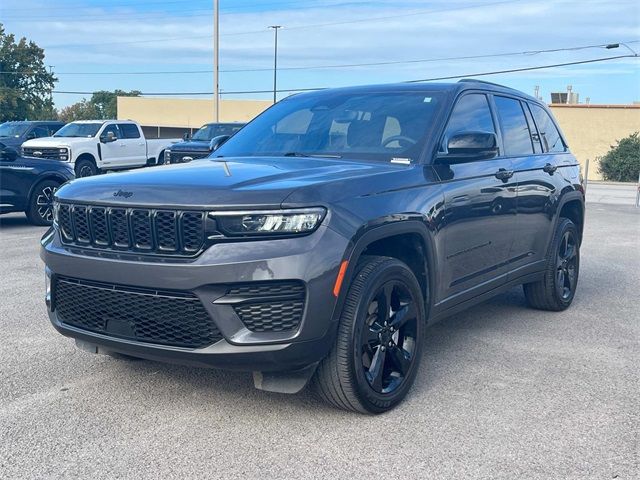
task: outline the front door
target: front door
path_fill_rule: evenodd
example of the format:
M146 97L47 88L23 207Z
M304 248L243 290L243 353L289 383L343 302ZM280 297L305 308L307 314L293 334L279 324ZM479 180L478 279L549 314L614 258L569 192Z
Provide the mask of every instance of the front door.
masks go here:
M455 303L482 293L506 282L514 237L516 189L512 160L503 156L501 151L497 158L460 163L436 165L436 170L442 180L445 204L441 247L444 254L440 256L442 264L439 271L436 302L446 309L449 302ZM446 154L447 139L456 133L469 132L490 132L499 135L487 96L482 93L469 93L458 99L447 126L440 150Z
M102 163L106 168L117 167L126 164L126 145L122 139L122 134L115 123L111 123L106 125L100 135L101 138L111 132L116 138L116 140L112 142L100 143Z
M118 127L122 136L122 141L125 145L126 159L125 158L126 164L131 166L144 165L147 163L147 151L145 139L143 138L137 125L130 123L119 123Z

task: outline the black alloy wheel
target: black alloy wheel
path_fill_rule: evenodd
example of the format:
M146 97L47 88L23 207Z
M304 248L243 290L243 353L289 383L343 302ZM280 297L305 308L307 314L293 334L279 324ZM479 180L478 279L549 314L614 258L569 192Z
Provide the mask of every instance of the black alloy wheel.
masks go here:
M573 231L567 230L563 236L556 257L556 272L557 270L556 287L558 296L565 300L569 299L573 294L575 289L577 278L577 243Z
M415 300L405 285L397 281L389 281L379 288L367 310L366 328L362 330L361 347L361 362L367 381L373 390L379 393L390 393L398 389L404 381L414 359L416 348L417 320L417 311L415 307Z
M36 185L30 199L28 209L26 213L29 220L32 224L42 226L52 225L53 219L53 203L54 195L59 186L58 182L51 180L47 180Z

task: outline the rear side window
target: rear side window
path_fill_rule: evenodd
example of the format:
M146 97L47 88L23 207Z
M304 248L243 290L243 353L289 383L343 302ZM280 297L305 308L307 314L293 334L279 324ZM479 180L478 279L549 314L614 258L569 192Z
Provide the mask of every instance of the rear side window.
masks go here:
M548 113L541 107L534 104L530 104L531 111L535 120L543 147L545 152L565 152L566 148L558 130Z
M530 132L522 106L519 100L500 96L494 97L503 138L504 148L504 154L508 156L515 155L527 155L533 153L533 147Z
M540 136L537 130L536 126L529 108L528 108L527 104L523 102L522 107L524 111L531 134L532 144L533 142L534 153L538 154L543 152L542 145L540 140Z
M456 104L448 123L441 147L441 151L446 153L446 146L449 138L456 133L467 131L478 131L483 132L496 133L491 112L486 95L482 94L468 94L460 98Z
M134 138L140 138L140 134L139 130L136 125L132 124L119 124L119 128L121 131L124 139L125 138L131 139Z

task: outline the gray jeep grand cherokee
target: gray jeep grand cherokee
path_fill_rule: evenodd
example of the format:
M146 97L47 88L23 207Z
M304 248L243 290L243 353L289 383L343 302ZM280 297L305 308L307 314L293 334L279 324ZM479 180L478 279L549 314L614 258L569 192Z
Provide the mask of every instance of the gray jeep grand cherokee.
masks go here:
M76 180L56 191L54 228L43 237L41 254L46 266L48 311L53 326L88 351L194 365L252 371L257 388L290 393L300 391L311 379L321 396L337 407L373 414L389 410L404 398L417 374L427 325L521 283L532 307L560 311L571 305L576 289L584 215L584 198L579 167L545 104L512 89L477 81L464 81L453 84L389 85L328 90L289 97L261 114L209 157L191 163Z

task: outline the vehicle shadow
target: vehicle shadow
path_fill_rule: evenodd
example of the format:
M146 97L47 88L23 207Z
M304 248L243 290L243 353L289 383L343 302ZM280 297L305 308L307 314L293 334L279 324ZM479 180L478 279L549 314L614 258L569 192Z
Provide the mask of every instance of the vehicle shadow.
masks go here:
M301 392L295 395L280 394L255 390L251 373L179 366L150 361L136 362L113 361L122 363L122 369L132 375L131 381L138 383L142 380L133 377L152 375L160 378L162 384L171 384L173 394L186 398L193 396L201 396L206 399L214 391L220 402L220 397L236 406L240 403L248 408L256 408L256 405L263 404L271 411L289 412L293 409L303 411L310 409L321 409L324 413L349 414L335 409L321 401L314 393L312 386L308 386ZM526 309L526 304L521 288L515 288L509 291L459 314L445 319L425 330L425 341L421 366L416 382L409 397L425 397L432 388L436 388L444 370L455 368L456 356L459 352L472 347L474 342L473 332L508 329L518 320L518 312Z
M48 227L43 227L31 225L24 214L18 214L14 214L0 215L0 229L5 230L9 230L28 227L31 229L40 229L44 232Z

